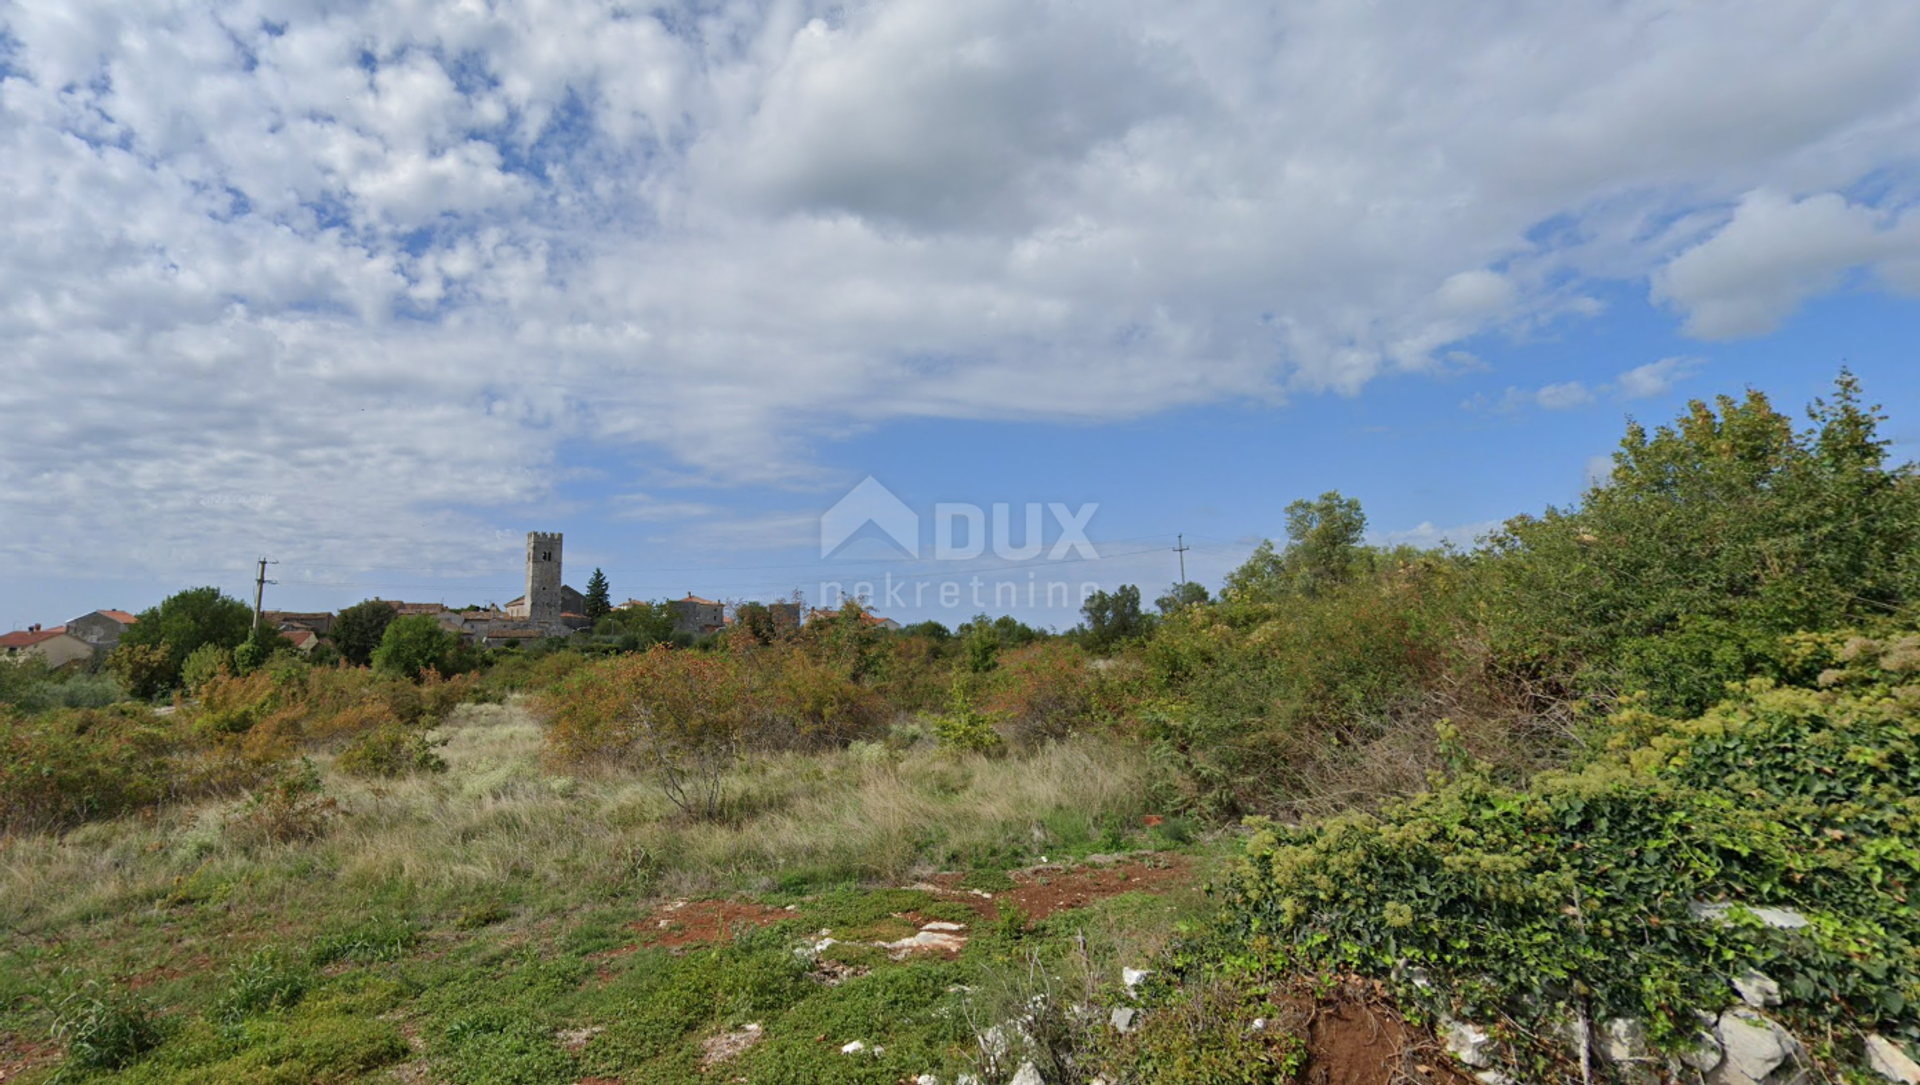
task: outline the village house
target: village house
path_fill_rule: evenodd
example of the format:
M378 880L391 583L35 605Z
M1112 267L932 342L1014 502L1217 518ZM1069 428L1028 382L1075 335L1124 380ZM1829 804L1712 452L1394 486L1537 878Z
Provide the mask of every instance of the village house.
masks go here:
M707 635L722 630L727 623L724 603L698 597L689 592L684 599L669 601L668 606L673 619L673 630L674 634Z
M113 650L126 630L137 622L137 618L130 613L116 610L97 610L88 614L70 621L64 627L67 633L89 645L94 651L104 653Z
M66 664L91 658L94 650L90 644L69 633L64 626L47 629L35 624L27 630L12 632L0 636L0 660L17 663L34 658L42 659L48 667L59 667Z

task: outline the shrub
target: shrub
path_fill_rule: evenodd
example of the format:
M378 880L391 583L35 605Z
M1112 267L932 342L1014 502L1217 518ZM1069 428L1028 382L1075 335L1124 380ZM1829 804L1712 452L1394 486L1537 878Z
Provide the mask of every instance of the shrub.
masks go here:
M111 709L54 711L33 719L20 719L0 707L0 827L10 831L63 828L155 804L169 795L176 783L176 768L172 756L179 743L177 729L142 707L126 706Z
M293 966L279 950L262 950L230 968L225 988L209 1012L209 1018L218 1024L233 1026L251 1017L286 1009L300 1002L312 985L313 977L307 970Z
M444 773L449 765L434 751L447 743L447 739L431 740L422 729L389 724L363 733L350 742L336 760L335 767L341 772L356 776L392 778L419 773Z
M319 772L310 760L303 757L298 763L277 765L266 782L248 797L229 819L229 824L240 836L281 843L313 839L324 834L339 811L338 802L326 795Z
M1698 719L1676 723L1631 706L1612 718L1613 748L1576 772L1545 774L1528 788L1501 787L1474 773L1373 817L1350 815L1307 830L1259 825L1226 892L1229 940L1277 966L1348 969L1381 976L1403 964L1422 968L1439 984L1444 1009L1482 1020L1509 1017L1535 1033L1559 1020L1640 1019L1657 1043L1677 1047L1697 1028L1691 1011L1725 1005L1729 977L1753 968L1780 982L1784 1017L1812 1034L1870 1031L1920 1040L1920 915L1904 899L1920 881L1920 853L1913 831L1920 808L1920 686L1899 670L1901 641L1855 641L1850 664L1844 638L1800 640L1822 688L1783 688L1758 679ZM1805 927L1780 930L1741 916L1760 905L1796 909L1808 918ZM1718 902L1725 917L1702 917L1700 902Z
M997 750L1003 745L1001 737L993 728L991 716L973 708L967 696L962 682L957 680L953 686L947 711L933 719L933 730L941 748L956 752L987 752Z
M753 728L740 662L732 656L695 653L657 646L645 653L613 658L585 666L543 695L538 705L548 720L546 735L549 753L561 762L575 764L599 761L633 764L653 772L674 804L692 816L712 817L720 813L723 777L747 746Z
M1086 650L1064 641L1044 641L1003 654L983 703L988 712L1006 720L1015 740L1032 743L1065 738L1095 722L1099 714L1096 705L1094 672L1090 670Z
M458 635L443 628L435 616L423 614L394 619L384 630L380 644L373 652L371 658L375 671L401 675L410 680L417 679L426 671L446 672L451 669L449 664L460 644Z
M83 1071L116 1070L127 1065L160 1044L166 1034L148 1002L118 987L106 986L90 980L62 996L54 1006L53 1038L67 1053L61 1076L70 1068Z

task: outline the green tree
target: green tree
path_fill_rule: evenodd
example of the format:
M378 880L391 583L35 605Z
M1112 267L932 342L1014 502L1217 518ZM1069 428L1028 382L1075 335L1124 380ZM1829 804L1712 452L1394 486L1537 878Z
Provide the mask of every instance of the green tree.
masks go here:
M410 679L416 679L429 668L445 674L460 644L458 635L442 628L436 618L430 615L414 615L395 619L386 628L379 646L372 654L372 664L377 671L402 675Z
M1096 591L1083 604L1082 611L1085 622L1084 642L1091 651L1104 654L1125 642L1143 637L1152 630L1152 618L1142 611L1140 589L1134 585L1122 585L1112 592Z
M589 580L584 603L586 617L596 622L610 613L612 609L607 578L601 569L596 568Z
M1660 710L1697 713L1724 695L1728 682L1770 670L1784 633L1836 628L1878 618L1914 601L1914 556L1920 548L1920 497L1908 469L1887 470L1877 408L1863 406L1856 379L1843 371L1831 400L1815 401L1805 432L1758 391L1691 404L1679 420L1651 431L1630 422L1608 477L1587 490L1577 508L1513 519L1488 544L1487 608L1497 643L1510 662L1595 694L1647 690Z
M634 603L614 610L596 623L595 632L600 635L620 637L620 647L628 650L640 650L672 641L674 620L670 606L666 602Z
M397 611L393 604L376 599L361 602L342 610L330 626L329 637L343 659L355 666L366 666L370 661L374 651L381 643L387 628L397 616Z
M1290 595L1320 595L1350 581L1368 565L1372 552L1362 545L1367 521L1358 499L1346 498L1337 491L1328 491L1315 500L1299 499L1286 506L1287 544L1283 550L1264 540L1245 564L1228 575L1222 597L1248 602L1274 602Z
M226 595L217 588L209 586L184 590L169 597L158 606L139 613L137 622L122 635L120 645L132 649L154 649L161 653L157 668L152 653L140 653L143 665L121 675L135 694L148 696L179 684L182 665L195 650L210 644L229 651L247 640L251 630L252 612L247 605ZM135 683L133 670L142 671ZM136 654L129 652L122 660L131 659Z
M1154 602L1157 608L1164 616L1189 606L1206 604L1212 601L1210 594L1205 586L1196 582L1189 581L1173 585Z

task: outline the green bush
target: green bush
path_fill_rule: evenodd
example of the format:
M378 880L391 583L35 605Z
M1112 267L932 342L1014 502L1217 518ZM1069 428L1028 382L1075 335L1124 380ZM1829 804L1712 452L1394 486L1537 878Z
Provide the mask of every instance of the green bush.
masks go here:
M957 752L989 752L1002 748L1003 741L993 726L992 717L973 708L961 681L957 681L953 685L948 710L933 719L933 730L941 748Z
M347 745L336 760L335 768L346 774L364 777L393 778L420 773L444 773L448 766L435 750L447 743L448 739L431 740L423 730L390 724L360 734Z
M1639 1018L1659 1044L1679 1045L1695 1031L1694 1009L1717 1010L1731 1001L1728 979L1754 968L1779 982L1785 1001L1780 1012L1810 1034L1872 1032L1920 1040L1920 913L1907 897L1920 880L1920 638L1867 639L1796 637L1788 651L1818 675L1816 688L1788 688L1758 679L1698 719L1677 723L1632 706L1611 718L1612 748L1577 771L1546 774L1524 789L1499 786L1475 772L1373 816L1349 815L1312 828L1286 829L1260 822L1226 890L1225 949L1196 950L1189 967L1245 954L1273 969L1347 969L1378 976L1414 965L1437 981L1443 1009L1479 1020L1510 1018L1537 1032L1557 1020ZM1762 906L1798 910L1809 922L1795 930L1770 928L1742 909ZM1702 904L1728 906L1725 918L1702 918Z
M225 988L209 1012L209 1018L219 1024L231 1026L255 1016L287 1009L300 1002L313 984L313 976L306 969L295 967L278 950L267 950L254 954L230 969Z
M18 718L0 706L0 828L9 831L64 828L155 804L170 795L179 775L173 755L180 743L176 729L143 707L125 706L109 709L59 710L29 719Z
M167 1034L148 1002L122 989L89 981L64 994L54 1005L53 1039L66 1050L60 1076L65 1077L70 1070L93 1071L121 1069L159 1045Z

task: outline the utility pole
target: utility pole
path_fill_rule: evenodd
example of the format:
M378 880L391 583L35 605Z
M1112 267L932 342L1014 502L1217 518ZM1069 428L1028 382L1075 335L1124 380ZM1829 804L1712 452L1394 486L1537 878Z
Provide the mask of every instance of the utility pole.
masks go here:
M268 583L277 583L266 578L266 567L270 564L279 564L264 557L258 560L258 571L256 581L256 594L253 612L252 634L254 640L258 641L261 625L264 588Z
M1180 582L1183 592L1187 581L1184 566L1184 554L1191 548L1184 546L1184 535L1177 535L1177 544L1174 550L1179 555L1180 569Z

